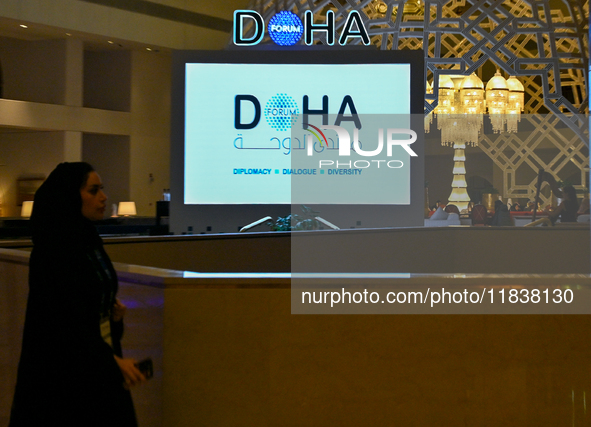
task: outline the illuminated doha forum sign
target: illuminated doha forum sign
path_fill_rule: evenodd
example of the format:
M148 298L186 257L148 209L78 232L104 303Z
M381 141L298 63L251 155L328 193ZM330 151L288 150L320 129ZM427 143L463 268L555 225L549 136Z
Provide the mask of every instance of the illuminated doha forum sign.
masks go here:
M325 24L315 24L312 11L307 10L304 15L304 22L294 13L287 11L278 12L269 20L267 31L270 37L279 46L290 46L296 44L303 37L306 45L313 45L315 34L324 34L328 45L335 45L335 16L333 11L329 10L326 14ZM236 10L234 14L233 43L238 46L253 46L261 42L265 34L265 24L263 18L258 12L249 10ZM358 11L351 11L348 16L338 40L338 44L345 45L350 38L359 38L365 46L370 44L370 38ZM247 36L245 31L249 25L253 25L253 33Z

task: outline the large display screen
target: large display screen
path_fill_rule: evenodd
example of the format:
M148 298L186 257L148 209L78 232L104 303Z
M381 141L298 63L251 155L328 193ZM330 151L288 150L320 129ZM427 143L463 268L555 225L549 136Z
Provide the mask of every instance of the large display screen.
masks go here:
M411 92L413 77L413 62L400 58L399 52L372 51L326 52L254 52L233 56L231 52L203 55L203 60L187 60L184 64L184 205L210 205L320 203L369 204L373 199L351 197L332 201L316 191L314 198L307 200L305 194L294 201L292 191L297 170L294 161L295 150L302 147L302 138L293 138L291 126L296 123L301 126L302 117L306 116L321 129L330 116L330 126L340 114L342 126L355 127L353 117L368 117L372 115L407 117L407 123L412 112ZM407 155L402 170L389 172L396 173L395 195L388 198L385 204L410 204L410 162ZM305 170L319 179L321 173L327 176L336 172L313 167ZM361 179L350 176L340 176L342 182ZM312 184L317 188L324 188L322 181ZM326 142L338 139L333 132L333 138L327 137ZM364 178L373 172L364 169Z

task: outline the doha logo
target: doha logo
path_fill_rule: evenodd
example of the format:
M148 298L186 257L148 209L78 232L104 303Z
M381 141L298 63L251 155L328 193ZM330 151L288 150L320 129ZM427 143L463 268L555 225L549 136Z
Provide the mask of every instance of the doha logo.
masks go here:
M292 97L284 93L281 93L274 96L267 102L264 110L264 114L267 122L272 128L281 131L286 131L291 129L291 127L297 119L299 112L296 102Z
M272 128L279 131L289 131L297 119L300 113L297 102L290 96L284 93L279 93L270 98L265 105L264 111L264 115L268 125ZM256 96L249 94L236 94L234 100L234 128L238 130L245 130L254 129L260 122L263 112L260 101ZM335 125L339 125L343 121L351 121L355 123L356 127L360 129L362 126L358 116L357 109L350 95L344 95L336 117ZM323 116L323 123L329 113L329 98L326 94L322 98L322 109L313 109L309 107L310 101L308 95L303 95L302 101L303 107L303 115L306 127L308 124L308 116L312 115ZM252 117L251 121L243 122L242 119Z
M305 45L313 45L315 36L324 37L327 45L335 45L336 21L335 12L331 10L326 11L324 23L315 23L313 11L307 10L304 14L303 22L297 15L289 11L281 11L272 16L268 24L267 30L272 41L281 46L292 46L299 42L303 37ZM260 13L252 10L234 10L233 43L237 46L253 46L258 44L263 40L265 32L265 25L264 20ZM351 10L346 18L344 24L338 23L341 33L337 44L342 45L347 44L350 38L359 40L365 45L370 45L370 38L359 10Z
M268 32L270 37L277 45L284 46L290 46L295 44L300 40L303 33L303 24L299 17L293 13L288 11L281 11L273 16L270 20L268 26Z

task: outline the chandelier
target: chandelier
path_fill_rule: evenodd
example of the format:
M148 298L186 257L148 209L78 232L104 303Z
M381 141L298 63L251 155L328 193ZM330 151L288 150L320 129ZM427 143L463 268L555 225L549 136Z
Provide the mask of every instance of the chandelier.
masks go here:
M477 146L479 137L483 127L483 117L487 109L494 133L509 132L517 132L517 127L524 104L524 86L512 75L507 81L498 70L494 77L487 82L486 89L480 78L473 73L469 76L457 75L439 75L439 83L438 104L432 113L437 119L437 127L441 132L441 145L454 147L454 176L452 184L452 192L448 199L449 203L456 205L460 211L467 209L470 199L466 190L467 186L465 178L465 146ZM429 133L432 120L431 112L425 119L425 131ZM432 86L427 83L427 93L432 93Z

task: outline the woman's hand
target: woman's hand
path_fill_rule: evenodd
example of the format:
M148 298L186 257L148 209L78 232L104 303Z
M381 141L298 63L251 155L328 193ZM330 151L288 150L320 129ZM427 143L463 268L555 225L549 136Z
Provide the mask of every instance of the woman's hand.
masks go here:
M121 371L125 381L124 387L128 389L131 387L139 384L146 381L145 377L139 370L136 365L137 362L133 359L127 359L121 358L115 355L114 357Z
M120 300L116 299L112 309L112 319L114 322L118 322L122 321L126 311L126 307Z

